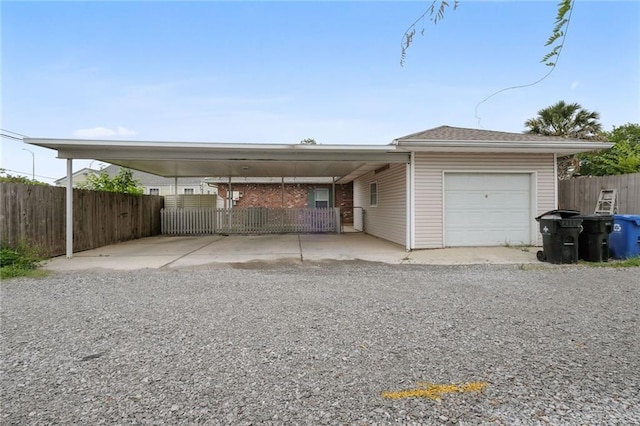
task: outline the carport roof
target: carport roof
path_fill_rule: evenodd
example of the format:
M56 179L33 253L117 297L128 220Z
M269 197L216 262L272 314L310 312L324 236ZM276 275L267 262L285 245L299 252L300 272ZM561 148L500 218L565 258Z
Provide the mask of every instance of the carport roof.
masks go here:
M519 153L525 154L538 153L564 155L609 148L613 144L574 139L441 126L395 139L390 145L321 145L287 144L223 143L143 141L54 139L24 138L27 143L56 150L60 159L93 159L165 177L332 177L338 183L346 183L366 173L391 163L409 163L411 152L456 152Z
M35 145L57 150L59 159L93 159L166 177L334 177L337 183L346 183L365 173L390 163L405 163L409 161L409 154L405 152L397 152L394 145L375 146L371 145L320 145L286 144L219 143L93 140L49 139L26 138L25 142Z

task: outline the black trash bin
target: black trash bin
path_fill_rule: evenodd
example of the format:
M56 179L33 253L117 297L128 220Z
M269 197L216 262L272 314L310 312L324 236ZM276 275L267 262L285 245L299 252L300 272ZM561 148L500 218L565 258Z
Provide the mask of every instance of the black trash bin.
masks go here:
M552 210L535 218L540 224L540 229L543 239L543 251L537 252L537 258L541 261L545 261L556 264L566 264L577 263L579 255L578 251L579 247L579 238L582 227L582 218L576 218L581 212L573 210Z
M607 262L609 257L609 235L613 229L613 216L609 215L581 215L573 217L582 219L582 224L583 230L580 234L579 239L579 259L592 262Z

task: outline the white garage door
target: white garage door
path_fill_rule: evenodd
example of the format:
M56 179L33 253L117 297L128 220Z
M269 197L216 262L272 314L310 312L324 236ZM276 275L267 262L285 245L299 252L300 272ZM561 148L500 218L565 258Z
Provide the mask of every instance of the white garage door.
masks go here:
M445 199L445 246L496 246L510 244L531 244L531 174L524 173L516 174L446 173L444 185Z

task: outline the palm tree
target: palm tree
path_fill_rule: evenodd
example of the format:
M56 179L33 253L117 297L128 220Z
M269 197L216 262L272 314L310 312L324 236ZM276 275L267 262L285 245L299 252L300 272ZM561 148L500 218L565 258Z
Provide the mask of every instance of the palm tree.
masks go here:
M524 124L528 128L524 133L552 136L560 136L570 138L592 140L599 139L602 131L602 126L599 120L599 112L584 110L581 105L577 103L568 104L562 100L553 105L538 111L538 117L529 119Z
M581 105L577 103L568 104L562 100L553 105L538 111L538 117L529 119L524 123L527 128L524 133L533 134L590 140L603 140L602 126L599 120L599 112L584 110ZM558 158L557 171L558 178L562 180L569 178L579 170L580 164L578 157L574 155Z

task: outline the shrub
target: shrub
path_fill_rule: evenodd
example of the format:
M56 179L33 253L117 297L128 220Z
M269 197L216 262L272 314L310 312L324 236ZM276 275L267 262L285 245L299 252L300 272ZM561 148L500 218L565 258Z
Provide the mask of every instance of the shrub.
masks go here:
M30 275L39 266L39 262L43 259L38 250L24 243L21 243L14 246L3 244L0 245L0 277L1 279Z

